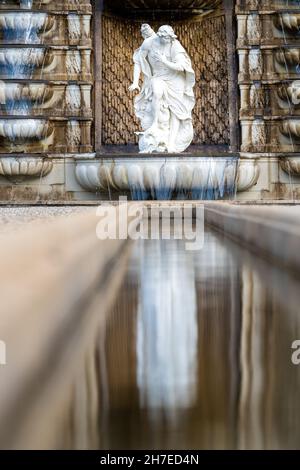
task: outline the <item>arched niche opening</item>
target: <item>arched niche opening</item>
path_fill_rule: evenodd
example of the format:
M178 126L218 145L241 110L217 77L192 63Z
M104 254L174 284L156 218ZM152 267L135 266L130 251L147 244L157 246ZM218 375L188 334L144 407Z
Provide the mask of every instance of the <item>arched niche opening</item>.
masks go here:
M116 0L103 0L95 5L96 15L95 28L96 86L95 107L96 119L95 134L96 150L100 153L138 153L136 130L140 130L139 123L134 114L133 95L127 91L132 80L133 66L132 58L134 50L140 46L142 41L140 27L143 22L149 23L155 29L164 24L171 24L179 38L191 57L196 74L196 84L195 88L196 104L193 115L195 134L192 145L187 151L192 152L212 150L217 151L237 150L238 142L237 132L238 114L234 115L231 99L234 88L237 88L234 51L234 0Z

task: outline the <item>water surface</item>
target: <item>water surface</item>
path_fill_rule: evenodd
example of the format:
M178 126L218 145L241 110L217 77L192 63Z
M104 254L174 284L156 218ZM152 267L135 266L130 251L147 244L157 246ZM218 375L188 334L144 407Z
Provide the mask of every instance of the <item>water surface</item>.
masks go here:
M120 294L97 345L97 360L98 380L94 393L98 396L97 409L92 410L94 426L93 439L84 443L104 449L197 449L300 448L299 404L300 367L291 363L291 343L300 338L299 301L299 282L280 269L250 254L207 228L203 250L196 252L186 252L184 241L170 240L140 241L135 245L127 275Z

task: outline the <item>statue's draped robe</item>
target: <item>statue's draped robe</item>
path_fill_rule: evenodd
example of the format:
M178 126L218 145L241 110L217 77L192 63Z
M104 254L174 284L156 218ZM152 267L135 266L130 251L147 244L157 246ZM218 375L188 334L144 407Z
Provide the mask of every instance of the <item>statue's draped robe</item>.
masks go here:
M164 65L153 73L149 60L149 54L151 54L151 46L154 39L150 38L145 40L141 48L136 51L134 55L134 62L139 65L144 76L144 82L140 93L135 100L135 108L136 116L140 119L144 134L144 138L140 143L140 147L141 151L168 151L171 112L180 121L178 133L175 139L175 152L182 152L191 144L193 137L192 111L195 105L195 100L193 90L195 83L195 74L192 68L191 61L187 53L181 44L176 39L172 44L170 61L181 65L184 71L175 71ZM163 90L163 96L161 104L161 110L158 127L154 133L147 134L147 130L153 125L153 114L151 113L152 89L152 83L154 79L159 84L159 88Z

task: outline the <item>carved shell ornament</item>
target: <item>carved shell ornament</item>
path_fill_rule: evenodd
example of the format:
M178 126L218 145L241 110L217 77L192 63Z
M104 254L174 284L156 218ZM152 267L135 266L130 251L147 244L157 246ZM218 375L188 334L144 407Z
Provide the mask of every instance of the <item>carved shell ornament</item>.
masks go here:
M11 102L20 102L29 101L36 104L44 103L50 100L53 96L53 90L46 85L47 84L15 83L0 82L0 98L1 104L5 104Z
M0 29L5 30L12 30L17 32L24 31L29 32L30 30L46 32L50 30L54 22L53 18L48 20L48 17L46 13L31 13L17 12L11 13L0 13Z
M285 48L278 51L276 53L276 59L278 63L284 66L299 66L300 62L300 49L296 48Z
M11 142L40 141L49 138L53 131L53 127L47 120L35 119L0 119L0 137L1 137Z
M26 177L43 177L49 174L53 168L53 163L51 160L39 158L21 158L8 157L4 158L0 158L0 175L4 176L14 183L22 182Z
M287 89L289 96L291 100L294 105L299 105L300 103L300 81L294 81Z
M41 48L25 48L21 49L15 48L0 48L0 66L10 66L23 68L33 66L39 67L44 64L45 58L45 49Z
M280 161L280 165L283 171L284 171L291 176L298 176L299 178L300 172L300 159L296 157L291 157L287 158L281 158Z
M289 138L294 138L298 140L300 139L300 120L291 120L291 119L282 123L281 130L282 134Z
M279 99L283 101L293 105L296 106L300 104L300 80L297 80L288 85L283 85L278 88L277 93Z
M300 14L294 13L286 13L278 15L275 19L275 24L277 28L281 30L285 30L289 31L293 33L299 33L300 23Z
M129 159L117 158L113 161L104 159L101 163L95 164L94 162L78 161L76 168L76 177L81 186L91 191L103 190L130 191L136 189L143 191L157 192L166 190L168 191L172 190L176 192L185 191L201 190L205 191L211 189L217 190L223 188L224 193L230 192L234 189L238 168L238 161L232 158L204 159L196 159L184 162L175 158L166 160L159 157L148 161L143 159L131 157Z

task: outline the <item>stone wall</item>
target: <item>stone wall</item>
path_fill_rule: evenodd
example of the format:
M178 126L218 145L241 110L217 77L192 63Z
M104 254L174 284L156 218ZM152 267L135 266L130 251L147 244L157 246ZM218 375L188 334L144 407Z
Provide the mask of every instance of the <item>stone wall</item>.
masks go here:
M238 27L237 47L239 59L240 115L241 129L241 156L246 160L248 168L253 167L258 175L256 186L252 187L251 192L239 196L248 199L289 199L300 198L300 162L299 158L300 144L300 41L299 27L300 23L300 2L281 0L236 0L236 12Z
M132 96L127 92L132 72L132 52L140 44L139 27L142 4L151 5L152 0L135 3L140 8L130 12L129 22L126 0L122 18L115 10L102 12L98 2L83 0L7 0L0 3L0 202L28 202L108 199L112 190L118 194L136 183L150 187L166 180L176 188L192 189L204 179L208 171L206 155L197 152L175 161L170 158L170 166L164 167L157 160L139 162L135 159L127 162L124 144L135 144L134 132L139 124L134 120ZM231 148L240 150L241 159L238 170L235 174L230 163L221 183L231 187L232 178L237 178L238 200L280 199L300 199L300 33L300 3L290 0L224 0L225 10L220 10L221 2L199 1L195 2L197 8L208 8L204 16L186 11L190 2L180 1L181 14L168 17L192 58L197 78L195 90L197 103L194 112L195 134L194 145L229 145L229 129L232 138L232 124L238 120L232 118L229 104L237 100L228 94L239 85L241 141ZM235 8L232 24L238 27L237 37L230 43L231 28L228 19L228 5ZM228 82L228 75L236 46L239 63L239 73L232 72ZM117 156L125 159L117 162L102 150L117 145ZM220 158L212 171L218 184L223 163ZM165 1L162 6L174 7L175 2ZM212 14L210 6L218 9ZM153 26L158 25L154 15Z
M93 103L92 2L85 0L52 1L46 0L8 0L0 3L0 176L0 199L15 202L25 202L43 199L62 199L72 197L72 193L66 196L66 169L73 160L73 155L93 152Z

